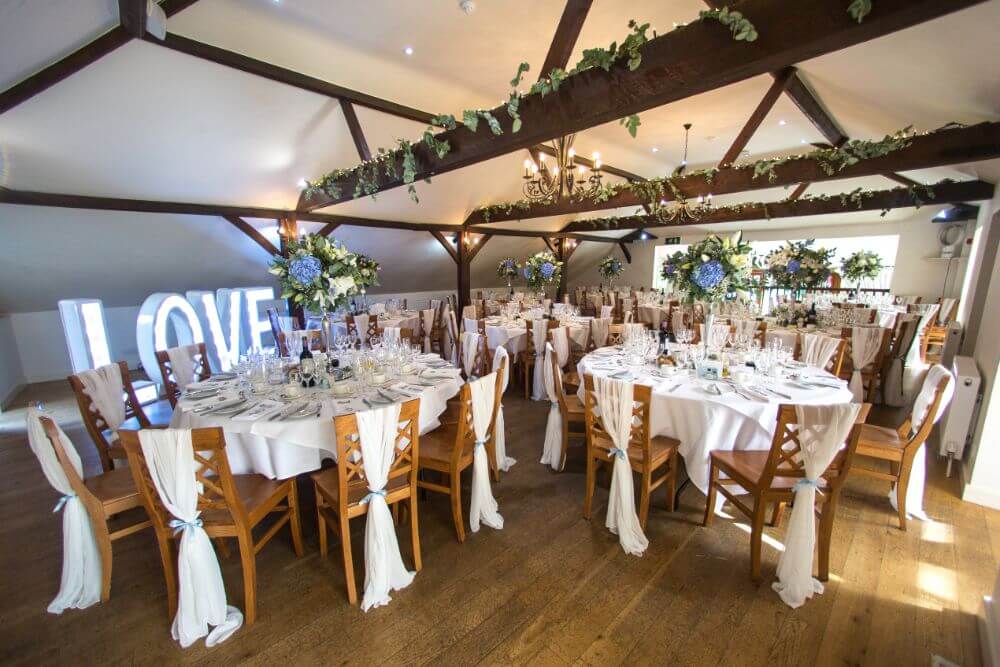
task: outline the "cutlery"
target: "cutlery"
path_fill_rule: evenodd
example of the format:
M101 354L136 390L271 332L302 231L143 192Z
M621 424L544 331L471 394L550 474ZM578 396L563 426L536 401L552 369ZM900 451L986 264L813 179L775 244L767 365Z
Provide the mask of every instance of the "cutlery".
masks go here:
M238 400L231 402L227 404L220 405L206 411L205 414L217 414L223 411L226 411L230 409L241 405L246 402L246 399L238 399Z
M301 403L299 404L293 404L289 407L275 414L268 418L268 421L282 420L287 416L291 414L301 408L305 403Z

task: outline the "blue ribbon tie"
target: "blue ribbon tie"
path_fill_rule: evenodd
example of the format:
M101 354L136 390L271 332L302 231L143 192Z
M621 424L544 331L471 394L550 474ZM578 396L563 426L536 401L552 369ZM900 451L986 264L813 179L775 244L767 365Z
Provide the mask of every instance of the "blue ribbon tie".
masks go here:
M627 453L623 450L619 448L613 447L609 450L609 458L619 458L623 460L627 459Z
M168 525L174 529L174 536L184 530L196 528L201 528L203 525L203 521L199 518L195 518L194 520L189 522L178 519L171 520Z
M797 481L793 489L796 491L801 487L813 487L816 491L822 495L822 491L820 489L818 481L814 479L802 478Z
M369 493L364 496L360 502L360 504L368 504L374 497L378 496L384 498L386 497L387 493L386 489L381 489L376 491L369 491Z
M560 409L560 406L558 402L551 402L550 407L551 410L556 411Z
M57 502L53 509L53 513L58 513L71 498L76 498L78 495L71 493L62 496Z
M485 447L486 441L487 440L477 440L475 444L475 448Z

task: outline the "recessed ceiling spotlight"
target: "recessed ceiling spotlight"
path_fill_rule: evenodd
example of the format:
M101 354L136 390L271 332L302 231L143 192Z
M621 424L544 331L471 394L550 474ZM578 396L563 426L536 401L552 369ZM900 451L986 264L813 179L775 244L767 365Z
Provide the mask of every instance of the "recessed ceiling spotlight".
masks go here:
M778 123L780 126L784 126L786 125L786 121L784 119L780 119Z
M406 46L404 49L404 53L408 56L412 56L414 52L414 50L412 46Z
M806 139L801 139L800 142L801 144L805 144L807 143Z
M474 0L460 0L458 4L460 8L464 13L468 15L475 11L476 7Z
M300 178L297 183L298 187L300 188L304 188L308 186L308 181L304 178Z
M653 153L657 153L659 150L659 148L654 146L651 150Z

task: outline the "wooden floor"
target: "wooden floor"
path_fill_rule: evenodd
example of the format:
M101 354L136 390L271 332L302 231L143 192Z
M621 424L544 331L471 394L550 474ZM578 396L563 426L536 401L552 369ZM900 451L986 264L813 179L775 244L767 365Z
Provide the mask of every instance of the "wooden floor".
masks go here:
M583 481L581 450L572 451L568 472L556 475L538 463L548 405L522 401L511 393L506 400L509 452L519 463L493 488L506 523L502 532L485 527L461 545L455 541L447 499L433 495L421 505L422 573L386 607L364 613L347 603L337 548L324 560L318 555L312 489L300 481L305 514L306 556L296 559L284 529L258 556L258 621L215 649L182 649L170 638L162 573L151 531L115 542L112 596L109 604L55 616L44 611L58 589L61 564L61 519L51 511L56 499L26 444L20 410L0 416L0 664L236 663L279 664L572 664L743 665L768 664L928 665L934 653L964 666L981 664L976 619L983 595L990 592L1000 558L1000 514L957 500L957 484L934 467L925 505L934 522L913 522L908 533L899 532L882 484L860 478L848 481L834 533L831 578L825 593L793 612L769 588L785 528L770 529L764 553L765 584L750 582L747 524L721 519L710 529L700 528L705 496L688 486L676 513L666 513L662 495L655 498L649 521L650 548L642 558L626 556L603 524L606 490L599 490L594 521L581 517ZM98 462L62 382L29 388L18 401L43 399L56 412L93 471ZM243 605L238 556L221 561L229 599ZM363 573L363 520L355 520L354 533L355 567ZM401 539L405 563L410 564L409 540Z

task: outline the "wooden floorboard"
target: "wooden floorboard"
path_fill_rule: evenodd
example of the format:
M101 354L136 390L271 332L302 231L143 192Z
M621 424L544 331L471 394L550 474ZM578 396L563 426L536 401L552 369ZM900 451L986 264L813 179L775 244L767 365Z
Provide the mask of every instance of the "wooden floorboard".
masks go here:
M824 592L797 610L788 609L771 589L785 528L768 528L763 556L764 582L757 586L749 579L749 536L746 521L729 505L711 528L701 528L705 497L688 486L675 513L666 512L661 492L654 499L647 532L651 547L641 559L625 555L604 525L608 485L598 487L592 521L582 519L583 475L581 448L572 447L566 473L557 474L538 463L548 405L524 401L513 391L505 398L509 453L519 461L493 488L506 524L501 532L485 527L457 543L446 498L433 494L419 505L424 567L409 588L394 593L390 605L365 613L347 604L339 545L332 537L330 555L319 557L313 494L306 477L299 480L306 554L296 559L285 529L258 556L258 621L218 647L181 649L170 639L164 586L153 534L146 531L115 543L111 602L55 616L44 611L58 588L62 554L60 517L50 512L58 495L48 486L26 444L21 409L0 415L0 572L0 664L258 664L611 665L638 664L729 665L928 665L933 653L967 667L981 664L976 616L995 579L1000 553L1000 513L959 501L959 485L931 461L926 506L933 522L912 521L902 533L886 498L887 486L874 480L851 478L845 488L832 542L831 577ZM17 403L44 399L80 450L88 473L100 467L64 382L30 386ZM221 564L231 604L243 605L241 575L235 553ZM363 583L364 519L352 521L353 551L360 589ZM412 564L407 529L399 529L404 562ZM160 407L152 412L162 420L170 413ZM469 479L466 475L464 504L467 516ZM899 416L889 412L876 418L891 421Z

